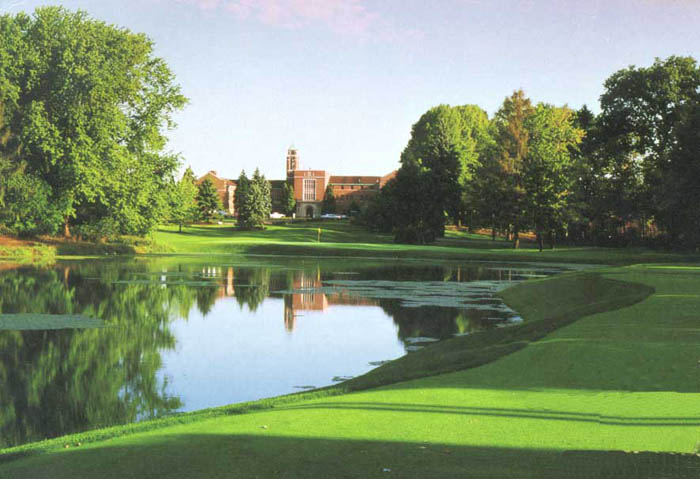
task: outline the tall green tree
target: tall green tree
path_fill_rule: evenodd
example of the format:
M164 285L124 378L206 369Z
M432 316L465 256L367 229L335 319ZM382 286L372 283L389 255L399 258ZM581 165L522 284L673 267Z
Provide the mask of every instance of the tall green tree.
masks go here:
M326 189L324 194L324 198L322 204L322 211L324 214L329 213L331 214L336 213L337 206L336 201L335 194L334 194L332 186L329 184Z
M395 241L401 243L426 244L434 242L444 228L445 220L445 213L442 202L435 201L436 177L426 168L422 167L415 163L408 163L400 168L395 179L386 186L393 198L395 219L393 229Z
M188 167L179 181L173 185L171 196L171 210L170 219L177 224L179 228L179 232L182 232L182 227L195 221L198 216L198 202L197 204L198 189L193 171Z
M0 16L0 58L4 59L0 74L0 85L3 91L2 99L11 128L17 135L17 145L26 164L25 173L48 185L51 204L59 211L65 234L70 234L69 224L94 223L110 217L122 233L143 234L151 230L167 210L167 185L178 165L177 157L164 152L166 144L165 130L173 126L172 114L184 106L186 101L164 61L154 56L152 42L145 36L92 19L84 12L72 12L60 7L44 7L36 10L32 16L23 13Z
M498 145L498 166L503 190L501 207L498 221L505 225L512 234L514 247L519 248L519 233L530 226L526 211L526 192L523 177L524 163L529 151L530 134L526 124L528 119L534 112L534 107L521 89L506 98L494 118L496 141Z
M240 227L246 222L250 215L248 199L250 195L251 182L243 169L238 177L234 194L234 204L238 225Z
M427 111L412 128L411 137L401 156L401 165L413 163L425 169L426 173L432 176L431 182L435 188L433 200L441 203L443 209L456 224L464 218L465 202L465 191L479 164L480 142L488 128L488 118L485 112L475 105L452 107L448 105L440 105ZM436 236L443 236L445 226L438 228Z
M200 219L207 222L212 220L216 214L216 212L222 209L221 200L213 183L208 179L206 179L199 185L196 199L197 207Z
M566 227L571 216L570 199L574 179L572 166L571 151L580 143L584 132L574 126L574 112L566 107L561 108L539 103L524 124L529 132L528 150L522 165L522 185L525 192L525 209L530 219L529 223L534 227L538 239L540 250L542 250L543 234L548 233L554 248L554 230L562 230Z
M257 168L251 180L251 194L250 205L251 203L250 227L262 229L265 227L265 222L269 219L271 211L271 188L270 184Z
M283 204L284 214L288 216L292 216L296 210L296 201L293 186L286 181L284 185L283 200Z
M236 192L236 197L238 213L238 227L244 229L264 229L265 223L269 218L271 211L271 189L270 184L260 172L256 169L252 178L248 181L243 172L239 180Z

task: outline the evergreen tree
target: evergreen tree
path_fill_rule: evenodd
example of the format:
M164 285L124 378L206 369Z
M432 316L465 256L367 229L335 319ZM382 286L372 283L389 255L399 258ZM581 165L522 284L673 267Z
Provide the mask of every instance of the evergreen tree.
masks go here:
M523 90L518 90L506 99L494 118L496 134L496 140L499 148L498 159L500 182L503 188L502 203L499 213L499 222L505 225L512 234L514 247L519 248L519 233L529 226L526 211L526 193L523 181L523 174L524 162L528 152L530 134L526 127L527 120L534 110L529 99L525 97Z
M239 176L234 196L234 204L237 221L239 227L244 227L250 216L248 200L250 193L251 184L250 180L245 173L245 171L242 171Z
M284 214L288 216L292 216L296 209L296 201L293 187L289 183L285 183L284 188L284 193L283 204Z
M336 203L336 199L332 187L329 183L325 191L324 198L322 204L322 213L327 214L331 214L336 213L337 206Z
M188 167L185 171L180 181L173 185L171 197L171 220L177 224L181 233L182 227L195 221L198 215L198 189L193 171Z
M236 195L238 212L238 227L244 229L263 229L271 213L271 188L269 183L257 168L252 178L248 181L243 172L239 180L239 184L236 191Z
M263 229L266 221L269 219L271 211L271 188L270 184L262 174L256 168L251 183L250 208L250 227L259 229Z
M222 209L220 198L211 180L205 179L199 186L196 201L200 219L207 222L211 221L216 214L216 212Z

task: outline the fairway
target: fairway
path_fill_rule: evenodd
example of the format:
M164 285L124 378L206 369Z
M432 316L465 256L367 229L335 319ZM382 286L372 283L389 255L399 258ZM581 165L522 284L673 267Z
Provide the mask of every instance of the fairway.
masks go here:
M493 241L486 235L469 233L463 230L448 230L444 238L440 239L433 245L395 244L392 236L367 231L364 227L343 221L332 220L328 221L299 221L269 225L265 230L243 231L228 223L221 225L195 225L184 228L181 234L175 226L162 227L152 235L158 250L179 254L202 255L259 254L263 255L332 256L415 258L441 260L473 260L563 262L605 264L620 264L666 262L697 262L699 258L695 255L660 252L645 248L609 248L560 245L554 249L546 249L540 252L534 242L521 242L521 249L512 249L512 243L499 238Z
M508 355L483 366L347 394L323 396L308 400L272 402L273 407L140 432L67 449L47 448L44 454L11 460L0 467L1 477L160 477L171 474L183 477L383 477L390 472L398 477L489 477L699 477L700 459L694 453L700 440L700 384L697 366L700 335L695 311L700 310L700 269L692 268L633 266L605 270L603 277L649 286L655 291L641 302L620 309L586 316ZM523 283L505 294L509 304L524 311L526 323L572 312L585 304L562 305L545 294L568 276ZM424 349L437 355L449 342ZM589 300L602 293L590 288ZM61 448L61 439L53 447Z

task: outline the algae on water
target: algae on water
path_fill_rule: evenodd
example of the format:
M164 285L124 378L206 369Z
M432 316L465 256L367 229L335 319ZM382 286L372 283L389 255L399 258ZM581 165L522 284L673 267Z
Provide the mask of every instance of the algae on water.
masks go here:
M103 320L79 315L55 314L21 313L15 314L0 314L0 330L44 330L67 329L101 328L106 326Z

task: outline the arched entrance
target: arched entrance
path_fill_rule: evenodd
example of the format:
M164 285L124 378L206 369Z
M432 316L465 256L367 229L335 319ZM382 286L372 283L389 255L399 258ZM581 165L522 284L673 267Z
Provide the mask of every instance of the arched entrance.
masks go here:
M313 218L314 216L314 210L313 206L310 205L306 207L306 217L309 218Z

